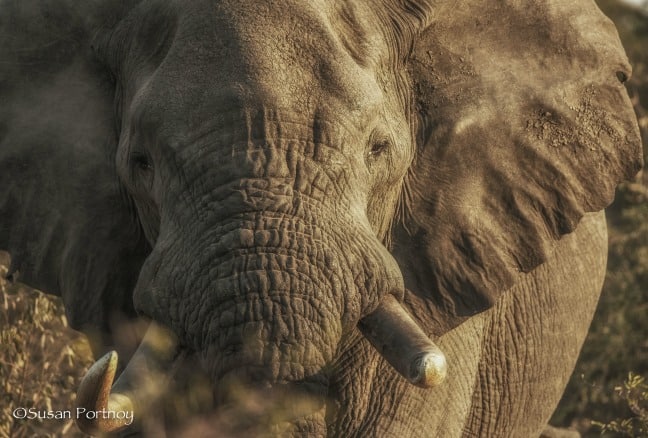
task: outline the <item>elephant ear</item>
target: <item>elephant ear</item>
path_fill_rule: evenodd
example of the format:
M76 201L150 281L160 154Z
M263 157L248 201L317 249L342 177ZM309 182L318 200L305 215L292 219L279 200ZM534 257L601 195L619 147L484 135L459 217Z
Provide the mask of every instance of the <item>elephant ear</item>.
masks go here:
M641 148L636 119L623 84L631 72L614 26L589 0L525 2L514 0L458 2L443 1L408 9L409 14L426 13L426 17L411 21L410 28L428 20L415 39L408 65L420 117L416 158L405 186L404 219L393 230L394 252L401 265L411 294L406 296L413 308L426 307L436 321L439 335L470 316L489 308L518 278L546 261L560 237L575 230L584 213L602 210L612 201L617 183L634 176L641 166Z
M62 1L9 0L0 2L0 167L0 249L8 250L12 257L12 271L19 271L19 280L50 293L62 295L71 325L76 328L95 327L105 330L112 311L133 314L131 292L147 249L134 215L129 212L127 198L122 195L115 170L114 157L117 138L113 113L113 92L110 78L93 59L91 37L100 24L92 17L109 17L114 10L95 1Z

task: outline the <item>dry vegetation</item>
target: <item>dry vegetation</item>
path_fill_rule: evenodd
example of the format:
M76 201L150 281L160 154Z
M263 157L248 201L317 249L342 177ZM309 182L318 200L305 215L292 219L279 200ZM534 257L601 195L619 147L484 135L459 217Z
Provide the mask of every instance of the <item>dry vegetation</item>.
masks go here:
M92 355L86 338L68 327L60 300L43 294L18 283L12 285L0 274L0 437L80 437L86 435L81 434L71 420L33 419L20 420L13 417L13 411L18 408L33 408L47 411L72 409L77 385L92 361ZM0 273L6 274L6 256L5 263L0 263Z
M608 275L600 305L580 360L552 422L577 428L586 436L648 436L648 388L642 376L648 377L648 250L648 172L644 172L635 181L621 187L615 202L609 211L610 251ZM83 437L70 420L16 420L11 413L18 407L52 410L72 409L77 385L92 360L88 343L84 337L68 327L60 301L18 284L10 284L0 274L0 437ZM644 140L648 139L648 15L622 5L616 0L598 0L601 6L616 22L634 68L634 75L628 85L637 110ZM0 252L0 273L6 273L2 260Z

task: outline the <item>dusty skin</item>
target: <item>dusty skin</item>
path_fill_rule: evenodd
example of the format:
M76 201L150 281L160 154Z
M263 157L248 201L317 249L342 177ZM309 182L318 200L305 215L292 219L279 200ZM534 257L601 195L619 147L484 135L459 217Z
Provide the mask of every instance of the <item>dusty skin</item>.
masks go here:
M467 2L399 0L310 2L107 0L8 0L0 3L0 188L0 247L9 251L21 281L62 297L71 327L91 334L96 361L80 385L75 406L90 412L135 412L132 426L116 416L76 421L86 433L118 432L151 435L150 418L171 430L211 421L213 436L540 436L562 393L591 321L604 277L607 248L603 210L612 200L617 183L634 176L642 164L638 125L622 82L632 74L614 27L591 1ZM200 374L209 396L200 399L200 412L179 408L175 417L155 408L167 398L156 389L168 384L182 392ZM141 320L149 324L135 351L120 344L117 333Z

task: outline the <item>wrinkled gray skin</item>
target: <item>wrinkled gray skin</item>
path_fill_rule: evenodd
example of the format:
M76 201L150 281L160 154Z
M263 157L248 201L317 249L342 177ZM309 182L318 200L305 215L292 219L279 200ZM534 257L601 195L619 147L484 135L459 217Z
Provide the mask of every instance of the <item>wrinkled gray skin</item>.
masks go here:
M63 297L71 324L111 341L113 315L144 315L173 330L183 350L198 355L219 402L228 402L226 382L241 381L251 388L285 387L314 399L309 412L267 430L296 435L363 436L538 436L554 410L572 370L596 305L606 267L606 227L602 210L611 200L617 183L635 174L641 164L638 130L622 82L631 74L614 28L591 1L494 2L359 1L260 2L243 0L43 2L15 0L0 3L1 98L0 121L0 246L12 252L14 267L25 281ZM416 389L395 372L358 331L358 321L373 311L388 293L397 297L419 325L445 351L450 369L446 381L434 389Z

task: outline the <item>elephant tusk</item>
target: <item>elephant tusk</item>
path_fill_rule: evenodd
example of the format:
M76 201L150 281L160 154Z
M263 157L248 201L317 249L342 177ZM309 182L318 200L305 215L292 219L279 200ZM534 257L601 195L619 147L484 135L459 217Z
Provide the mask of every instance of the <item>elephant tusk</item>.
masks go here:
M444 354L435 343L431 341L393 295L389 294L373 313L363 318L358 324L359 329L368 340L376 349L394 368L398 372L412 384L424 388L429 388L439 385L445 378L447 374L447 362Z
M158 397L165 386L160 380L166 378L179 350L176 336L167 329L152 321L144 337L137 350L114 385L113 381L117 371L118 353L112 350L94 363L84 377L77 392L76 407L76 424L84 432L91 435L118 431L132 424L136 414Z
M94 363L84 377L77 392L76 407L76 424L82 432L92 435L117 431L128 425L129 420L120 415L124 419L117 419L116 412L129 412L132 419L135 411L132 399L125 395L117 393L111 394L111 388L117 368L118 358L117 352L111 351ZM114 412L116 415L95 415L94 412Z

